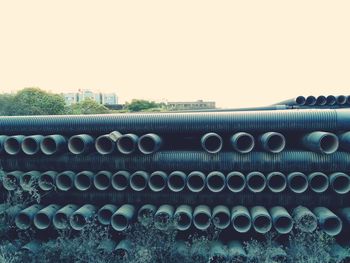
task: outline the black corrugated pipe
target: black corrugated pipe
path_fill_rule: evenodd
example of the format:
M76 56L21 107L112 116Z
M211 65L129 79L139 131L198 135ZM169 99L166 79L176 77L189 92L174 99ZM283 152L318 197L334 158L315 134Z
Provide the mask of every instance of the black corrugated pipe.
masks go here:
M340 208L338 211L339 214L343 220L346 220L344 221L348 224L350 224L350 207L342 207L344 208Z
M107 225L106 226L110 225L112 216L116 212L118 208L116 205L110 204L106 204L98 210L97 215L98 222L103 225Z
M305 105L312 106L316 104L316 99L315 97L311 95L312 96L307 96L306 98Z
M239 205L238 206L234 206L231 211L231 222L235 230L240 233L245 233L249 231L251 227L252 223L252 220L249 212L247 208L243 206Z
M38 180L40 176L40 172L38 171L30 171L23 173L20 177L19 183L20 183L21 188L25 191L29 191L33 190L33 186L34 188L38 182Z
M203 190L205 186L206 178L205 174L199 171L194 171L190 173L187 178L187 186L190 191L195 192L199 192Z
M332 95L328 95L326 99L327 99L327 105L335 105L336 103L336 97Z
M303 136L302 141L303 144L306 149L316 152L326 154L331 154L337 151L339 145L338 138L335 134L327 132L320 131L316 131L307 134Z
M85 154L91 152L94 148L94 138L91 136L87 134L78 134L80 135L75 135L69 138L68 143L68 148L71 153L76 154Z
M346 151L350 151L350 133L349 131L344 133L343 133L338 136L339 140L339 144L340 148L341 148Z
M288 212L284 207L280 206L276 206L269 209L270 213L274 227L279 234L288 234L293 228L293 222L292 218Z
M226 178L226 182L228 189L232 192L237 193L243 191L246 185L246 181L245 177L242 173L237 171L233 171L228 174Z
M187 205L180 205L176 210L174 214L175 222L174 222L177 229L181 231L185 231L185 230L189 229L192 223L192 217L193 219L192 213L193 215L193 210L191 206Z
M118 231L122 231L126 229L131 222L135 216L135 207L132 205L128 204L124 204L114 213L111 219L111 225L114 230Z
M9 136L4 135L0 135L0 154L4 152L4 144L6 140L8 137Z
M344 173L338 172L334 173L333 173L329 176L330 184L332 188L336 193L341 194L345 194L349 192L350 190L350 176Z
M117 131L110 132L112 133L102 135L96 138L95 144L95 148L97 152L103 155L108 154L110 154L114 152L116 148L116 144L118 140L122 135L122 134Z
M74 182L74 187L80 191L85 191L89 189L90 189L93 184L94 173L93 173L90 171L81 171L75 175Z
M116 254L118 259L122 261L124 261L131 257L130 256L132 251L132 245L131 241L127 239L122 239L118 244L115 249L115 254Z
M143 171L136 171L135 173L131 174L130 179L130 186L133 190L137 191L141 191L145 189L146 189L149 179L149 175L147 172Z
M79 208L77 205L73 204L67 204L67 205L58 210L53 217L53 224L56 229L60 229L61 230L66 229L70 226L69 222L70 217L73 213L79 209Z
M55 204L51 204L42 209L35 214L34 219L33 221L36 228L41 230L49 228L50 224L51 225L53 217L60 208L61 207Z
M268 174L266 179L269 190L275 193L279 193L285 190L287 186L287 182L286 177L283 173L279 172L272 172Z
M126 189L129 185L130 177L130 173L127 171L118 171L112 175L111 182L113 188L118 191L122 191Z
M111 181L112 173L108 171L100 171L94 175L93 178L93 183L96 189L100 190L101 191L107 190L110 186L111 185Z
M195 207L193 214L193 222L195 227L200 230L204 230L208 229L211 223L211 219L212 215L209 206L205 205L199 205Z
M295 223L296 228L304 232L312 232L316 230L317 226L317 219L314 213L312 213L307 207L301 206L299 206L293 209L292 215Z
M166 204L165 205L161 205L156 212L154 216L154 224L157 229L161 230L165 230L172 226L170 226L171 221L173 218L175 210L173 206Z
M292 192L297 193L302 193L306 191L308 187L308 181L307 177L304 173L298 172L293 172L289 174L288 173L287 179L289 188Z
M181 171L175 171L171 173L170 174L168 178L168 187L171 191L175 192L179 192L183 190L186 187L187 177L185 173Z
M338 95L340 96L336 96L336 100L338 105L342 105L346 104L347 100L347 97L343 95Z
M212 222L215 227L219 229L224 229L228 227L230 225L231 221L231 214L229 208L223 205L218 205L213 208L212 215Z
M73 212L70 216L69 221L70 225L74 230L78 230L78 231L82 230L87 223L91 220L92 220L97 210L97 208L93 205L89 204L85 204L77 210Z
M21 144L21 148L24 153L28 155L33 155L39 153L40 149L40 145L44 137L45 136L39 135L34 135L30 136L26 136L23 140Z
M62 191L67 191L72 189L74 185L75 173L72 171L64 171L56 175L55 182L58 189Z
M321 95L317 97L316 101L316 105L321 106L323 106L327 104L327 98L325 96Z
M18 228L22 230L25 230L29 228L32 224L34 217L38 211L40 211L43 207L44 206L37 204L35 204L21 211L16 215L15 219L15 223Z
M144 226L148 226L152 224L154 216L157 210L157 207L154 205L150 204L146 204L142 206L138 211L137 217L138 221L139 222Z
M130 133L126 134L125 134L120 137L117 142L117 147L119 151L123 154L131 154L135 152L137 148L138 140L139 137L137 135Z
M206 152L211 153L216 153L220 152L223 146L223 141L221 137L221 136L216 133L210 132L211 133L207 133L201 137L201 143L202 147Z
M57 134L53 134L55 135L49 135L44 137L41 142L40 144L40 148L42 152L46 155L50 155L62 153L66 151L67 149L67 141L65 137L61 135Z
M247 153L252 151L255 145L254 137L250 134L245 132L238 132L233 135L230 140L232 147L238 152L243 153Z
M4 142L4 149L7 154L11 155L15 155L20 153L21 151L21 145L25 137L24 135L17 135L13 136L8 136Z
M218 171L214 171L210 173L209 173L206 178L206 183L207 187L211 192L215 192L215 193L223 191L226 185L226 178L224 174Z
M246 183L249 190L255 193L257 193L261 192L265 189L266 185L266 179L264 175L260 172L255 171L250 173L249 173L246 178Z
M45 191L49 191L53 189L55 185L55 180L57 173L56 171L46 171L41 174L38 180L38 185L41 190Z
M305 105L306 99L304 96L300 96L290 99L274 104L275 105L286 105L295 106L293 105L301 106Z
M319 225L324 232L331 236L335 236L339 234L341 232L342 228L342 220L330 210L328 208L324 207L317 207L313 209L314 214L317 216Z
M165 172L161 171L155 171L150 175L148 183L149 187L153 192L157 192L161 191L165 189L167 185L167 175Z
M263 134L259 137L259 139L260 145L262 149L268 152L275 153L280 153L285 147L286 143L285 138L281 133L275 132L268 132Z
M154 133L149 133L142 136L138 139L138 150L144 154L151 154L156 152L161 148L162 144L162 138L158 135Z
M309 186L311 190L317 193L321 193L325 192L328 189L329 185L329 180L327 175L323 173L319 172L316 172L312 173L308 176Z
M272 226L272 220L270 215L264 206L255 206L250 209L250 211L252 220L252 224L256 232L263 234L265 234L271 230Z
M21 171L11 171L13 172L8 172L4 174L3 181L3 185L6 190L11 191L16 189L19 185L20 178L22 177L23 172Z
M350 105L350 95L346 96L347 98L347 103L345 104Z

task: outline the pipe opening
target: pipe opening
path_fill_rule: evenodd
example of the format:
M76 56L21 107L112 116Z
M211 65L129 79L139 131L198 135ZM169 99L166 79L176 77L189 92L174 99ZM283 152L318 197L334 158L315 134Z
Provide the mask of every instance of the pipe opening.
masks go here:
M293 226L292 221L289 217L285 217L283 216L276 219L275 224L275 226L276 230L283 234L289 233L291 231Z
M150 177L150 179L149 183L152 187L153 190L160 190L164 189L166 185L166 181L162 174L157 173L153 173Z
M101 136L96 139L95 146L96 150L101 154L109 154L113 152L115 145L115 143L106 136Z
M268 183L269 189L273 192L279 192L283 191L286 187L286 179L284 175L279 173L275 173L268 179Z
M54 185L54 179L48 174L45 173L41 175L39 181L39 185L42 190L47 191L52 189Z
M27 173L23 175L21 180L21 184L22 188L29 188L32 184L32 175L29 173Z
M153 216L155 212L153 208L147 208L143 207L143 208L139 210L138 215L138 221L142 223L144 225L148 225L152 223L153 221Z
M19 153L21 149L21 145L19 141L15 138L10 137L8 138L7 138L4 144L4 148L6 152L7 153L13 155L17 154Z
M25 229L29 228L29 227L31 224L31 219L28 214L22 213L20 213L16 216L15 221L16 226L20 229Z
M290 189L294 192L299 193L303 192L307 189L308 185L308 182L306 177L302 175L296 175L292 177L291 178L289 182Z
M210 177L208 177L208 188L213 191L213 190L217 191L219 190L221 191L225 186L225 178L218 175L214 175Z
M146 136L140 139L139 145L142 152L146 153L150 153L154 152L155 148L156 148L156 144L154 140L150 137Z
M66 214L61 212L58 212L54 215L53 219L53 223L57 229L63 229L69 226L69 219L68 219Z
M313 232L317 227L317 221L316 217L311 214L306 214L299 218L296 224L299 229L304 232Z
M7 175L6 173L6 176L3 181L4 188L8 190L12 190L16 189L17 186L19 182L18 183L18 178L13 174L12 173L8 173Z
M209 227L210 223L210 216L204 213L199 213L194 216L194 221L197 228L202 229Z
M309 105L315 105L316 101L316 98L313 96L308 96L306 99L306 103L304 104Z
M242 153L247 153L253 150L254 146L254 139L251 135L247 134L243 134L237 138L236 145L238 151Z
M331 95L327 96L327 105L334 105L336 102L336 100L335 96Z
M327 101L326 97L321 95L322 96L318 96L316 100L316 104L322 106L326 105Z
M81 137L73 137L71 138L70 138L68 146L70 151L74 154L80 154L84 152L85 148L85 144Z
M80 173L76 175L76 188L79 190L83 191L89 189L91 186L91 179L88 174L84 173Z
M230 221L230 215L224 212L219 212L215 214L213 218L213 224L217 227L227 227L229 225Z
M254 221L254 227L255 227L257 232L264 233L268 232L271 228L271 221L269 217L262 215L258 216L257 216Z
M298 96L295 101L299 106L300 104L300 106L305 104L306 100L304 96Z
M103 209L98 212L98 220L101 224L108 225L110 223L113 213L111 210L107 209Z
M110 177L105 173L101 172L97 174L96 174L94 182L97 189L104 190L108 188L110 184Z
M162 229L163 228L167 226L169 224L170 220L170 216L169 214L164 212L161 212L156 214L154 220L157 227Z
M190 190L196 192L198 192L202 190L205 186L205 182L203 178L201 176L197 175L191 175L193 176L189 176L188 181L188 185Z
M44 137L41 143L41 149L44 154L49 155L54 154L57 150L57 146L56 142L53 138L49 137Z
M310 187L313 191L318 192L323 192L327 190L328 186L328 177L322 174L316 174L311 178L309 184L310 182Z
M73 186L73 181L71 177L68 174L64 173L60 173L62 174L58 174L56 180L57 187L61 190L66 191L72 188Z
M273 134L268 138L267 142L267 146L270 151L274 153L276 153L280 152L284 149L285 145L285 138L280 134Z
M136 141L133 137L125 135L121 136L117 142L117 146L120 152L124 154L129 154L135 151L136 147Z
M211 134L207 134L202 137L202 145L204 149L205 150L210 153L216 153L220 151L222 147L222 139L218 134L210 133Z
M333 180L332 186L335 192L342 194L349 192L350 188L350 179L348 176L344 175L339 175L338 177Z
M111 180L113 188L117 190L125 190L127 188L129 179L128 178L128 174L123 172L117 172L112 176L112 180Z
M335 135L331 134L327 134L323 136L320 141L320 145L321 149L323 152L328 154L333 153L336 151L337 151L339 143L338 144L338 139Z
M175 215L175 220L177 225L180 230L188 228L191 224L191 218L188 214L183 212L180 212Z
M30 155L34 154L39 151L40 146L37 141L33 138L29 137L26 137L23 141L21 146L24 153Z
M235 217L233 221L233 225L236 231L243 233L248 231L250 229L251 225L251 219L246 215L239 215Z
M34 222L35 226L39 229L44 229L48 228L51 222L49 217L45 214L43 213L37 213L34 218Z
M81 230L85 225L87 223L85 217L81 214L74 214L71 218L70 223L73 229L77 230Z
M254 192L259 192L263 191L266 185L266 180L264 176L259 174L255 174L247 178L247 183L250 190Z
M227 180L227 184L229 189L234 192L239 192L243 190L245 186L245 181L244 177L236 175L232 175L234 176L228 176Z
M330 218L326 218L324 222L323 228L326 233L333 236L338 234L341 232L342 228L342 224L340 220L338 218L334 217L328 217Z
M130 183L132 188L137 191L140 191L146 188L147 184L147 180L146 179L143 175L138 173L134 173L131 178L130 181L131 181Z

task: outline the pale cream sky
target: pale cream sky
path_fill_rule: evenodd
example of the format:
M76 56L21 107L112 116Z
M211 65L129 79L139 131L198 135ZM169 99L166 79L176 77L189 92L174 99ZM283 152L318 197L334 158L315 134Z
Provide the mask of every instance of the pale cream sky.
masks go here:
M53 1L47 0L0 0L0 92L11 91L30 86L37 86L55 92L75 91L84 88L108 92L116 92L122 102L134 98L161 100L215 100L219 106L226 107L264 105L298 95L341 94L350 95L350 1L297 0L293 1L222 1L188 0L166 1L68 0Z

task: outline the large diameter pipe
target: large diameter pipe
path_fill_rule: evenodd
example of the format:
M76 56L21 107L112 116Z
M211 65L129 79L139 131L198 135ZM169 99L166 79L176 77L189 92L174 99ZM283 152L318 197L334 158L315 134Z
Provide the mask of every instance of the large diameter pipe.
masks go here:
M222 205L218 205L213 208L212 215L212 221L214 226L219 229L224 229L228 227L230 225L231 221L231 215L230 211L228 207Z
M272 220L270 215L264 206L255 206L250 209L250 211L252 220L252 224L256 232L263 234L265 234L271 230L272 226Z
M83 229L86 225L88 223L93 220L93 218L97 210L97 208L93 205L89 204L85 204L77 210L70 215L69 221L70 225L74 230L78 230L79 231Z
M241 172L235 171L229 173L226 178L226 183L228 188L231 192L236 193L243 191L246 185L246 181L245 177Z
M282 105L297 106L301 106L305 105L306 99L304 96L299 96L297 97L283 101L279 102L273 105Z
M80 135L75 135L69 138L68 143L68 148L70 152L77 155L80 154L84 154L88 153L92 151L94 147L94 139L91 135L85 134L78 134Z
M111 221L111 225L114 230L119 231L124 231L128 227L135 215L135 208L133 205L127 204L123 204L112 216Z
M310 233L316 230L317 226L317 219L315 215L307 208L303 206L299 206L295 208L294 209L292 213L292 214L295 224L296 227L300 230L304 232L308 232Z
M154 216L157 210L156 206L151 204L144 204L139 210L137 216L138 222L139 222L144 226L149 226L152 224Z
M112 175L111 182L113 188L118 191L121 191L126 190L129 184L130 173L127 171L122 171L124 170L116 172Z
M95 143L95 148L97 152L103 155L110 154L114 152L116 148L116 143L118 140L122 135L122 134L117 131L114 131L114 132L107 134L102 135L96 138Z
M5 172L3 179L3 186L6 190L11 191L16 189L19 185L19 181L23 174L23 172L19 171L14 171L6 173Z
M315 192L318 193L322 193L326 191L328 189L329 185L329 180L327 175L323 173L319 172L315 172L308 175L308 180L310 189Z
M245 262L247 258L247 254L244 249L242 244L241 241L237 240L233 240L228 243L228 256L232 261L233 262Z
M339 144L340 148L341 148L346 151L350 151L350 132L348 131L343 133L338 136L339 140Z
M70 226L69 221L71 220L69 220L72 214L80 208L76 205L72 204L67 204L67 205L63 207L57 211L56 212L53 217L52 222L55 228L61 230L68 228Z
M58 189L62 191L67 191L73 188L74 184L75 174L73 171L64 171L62 172L57 174L55 179L55 183Z
M238 132L233 135L230 140L231 144L234 149L235 150L240 153L246 153L250 152L254 149L255 143L254 138L251 134L244 132Z
M30 136L26 136L23 140L21 144L21 148L24 153L28 155L32 155L36 154L40 152L40 145L44 137L45 136L39 135L34 135Z
M32 224L34 217L38 211L40 211L43 207L44 206L37 204L35 204L21 211L16 215L15 220L16 227L22 230L25 230L29 228Z
M293 228L293 220L291 216L285 208L281 206L277 206L270 208L269 212L272 218L273 225L276 230L279 234L285 234L290 233Z
M206 152L211 153L216 153L220 152L223 146L223 141L221 137L221 136L216 133L211 132L206 134L201 137L201 143L202 147Z
M4 142L4 149L7 154L12 155L16 155L20 153L21 151L21 145L25 137L24 135L17 135L13 136L8 136Z
M190 191L195 192L199 192L203 190L205 186L206 178L205 174L199 171L194 171L190 173L187 178L187 186Z
M266 186L266 179L264 175L260 172L254 171L256 172L252 172L247 175L246 182L248 188L251 192L256 193L262 192L265 188Z
M287 181L286 177L283 173L279 172L272 172L268 174L266 179L267 181L267 185L270 191L275 193L279 193L285 190L287 186Z
M275 153L279 153L284 150L286 143L285 138L281 133L275 132L266 132L259 137L259 140L258 140L262 149L268 152Z
M329 177L330 184L332 188L336 193L341 194L345 194L349 192L350 190L350 176L344 173L338 172L334 173L332 173Z
M347 103L347 97L343 95L338 95L340 96L336 96L336 100L338 105L343 105Z
M306 98L305 105L310 106L312 106L316 104L316 98L313 96L307 96Z
M41 190L45 191L49 191L55 188L55 180L57 173L56 171L46 171L41 174L38 180L38 185Z
M126 134L125 134L120 137L117 142L117 147L120 153L121 152L123 154L131 154L136 151L137 147L138 139L139 138L137 135L130 133Z
M193 215L192 217L193 212L193 208L188 205L180 205L176 210L174 214L175 221L175 225L178 230L183 231L184 231L190 228L192 223Z
M312 210L318 219L318 223L319 223L321 229L326 233L331 236L335 236L339 234L341 232L342 228L342 220L330 210L328 208L324 207L317 207Z
M287 178L288 186L291 191L295 193L302 193L306 191L308 187L308 181L307 177L304 173L298 172L293 172L289 174L288 174Z
M211 241L209 251L209 262L214 262L212 263L221 262L226 262L227 257L228 257L226 248L225 247L221 241Z
M55 204L52 204L42 209L35 214L34 219L34 224L36 228L41 230L49 228L49 227L51 224L54 216L59 209L61 207Z
M44 136L40 144L40 148L42 152L46 155L52 155L62 153L66 151L67 147L67 141L65 137L61 135L57 134L53 134L53 135Z
M148 183L150 189L154 192L159 192L165 189L167 185L167 175L165 172L161 171L155 171L150 175Z
M338 138L335 134L329 132L317 131L316 132L312 132L307 134L303 136L302 141L303 146L307 149L318 153L329 154L331 154L337 151L339 145Z
M108 171L100 171L94 175L93 178L93 183L96 189L100 190L101 191L107 190L110 186L111 185L111 181L112 173Z
M345 207L340 209L339 210L339 214L343 220L346 220L344 221L348 224L350 224L350 207Z
M75 175L74 182L74 187L80 191L85 191L91 188L93 181L94 174L92 172L88 171L81 171Z
M252 223L251 217L249 212L247 208L243 206L239 205L238 206L234 206L231 211L231 222L235 230L240 233L245 233L249 231L251 227Z
M4 152L5 150L4 151L4 146L5 142L8 137L9 136L4 135L0 135L0 154Z
M154 224L157 229L161 230L165 230L169 228L173 218L175 210L173 206L165 204L166 205L161 205L156 212L154 216Z
M331 105L331 106L336 104L336 97L332 95L330 95L326 97L327 103L327 105Z
M215 193L223 191L226 185L226 178L224 174L218 171L213 171L208 174L206 178L206 182L207 186L210 191Z
M21 188L25 191L31 191L36 185L40 176L40 172L38 171L28 171L30 172L23 173L20 177L19 183L20 183Z
M162 144L162 138L158 135L154 133L149 133L142 136L138 139L138 150L144 154L151 154L156 152L161 148Z
M149 179L149 175L147 172L143 171L137 171L130 176L130 186L133 190L138 191L142 191L142 190L146 189Z
M110 225L112 216L116 212L118 208L116 205L110 204L106 204L98 210L97 215L97 219L100 224L105 225Z
M316 105L321 106L323 106L327 104L327 98L325 96L321 95L317 97L316 101Z
M170 172L168 179L168 188L173 192L179 192L183 190L186 186L186 181L187 181L186 177L187 177L185 173L181 171L175 171L171 173Z
M132 250L132 245L131 241L127 239L122 239L118 244L115 249L115 254L116 254L118 259L122 261L127 261L131 254Z
M204 230L208 229L211 223L211 218L212 216L210 208L206 205L199 205L194 209L193 216L193 222L195 227L199 230Z

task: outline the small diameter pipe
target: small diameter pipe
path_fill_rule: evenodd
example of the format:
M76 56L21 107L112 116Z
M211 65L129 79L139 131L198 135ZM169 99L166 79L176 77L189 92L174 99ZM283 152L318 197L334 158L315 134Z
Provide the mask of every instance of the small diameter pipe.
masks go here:
M137 216L138 222L139 222L144 226L150 226L153 222L154 214L156 213L157 209L158 208L154 205L150 204L144 204L139 210Z
M346 151L350 151L350 131L346 132L345 132L339 135L339 144L340 148L341 148Z
M112 216L111 221L111 225L114 230L119 231L124 231L128 227L135 215L135 208L133 205L127 204L123 204Z
M188 205L180 205L176 210L174 214L175 221L175 225L178 230L183 231L187 230L191 227L193 216L193 208Z
M329 180L327 175L323 173L319 172L313 172L315 173L311 173L308 177L309 186L311 190L317 193L322 193L326 191L328 189L329 185Z
M186 187L187 177L185 173L181 171L175 171L169 174L167 185L168 183L168 188L173 192L179 192L183 190Z
M74 187L80 191L85 191L91 188L93 181L94 174L92 172L88 171L82 171L75 175L74 182Z
M240 233L245 233L249 231L252 225L252 220L249 212L247 208L243 206L239 205L238 206L234 206L231 211L231 222L235 230Z
M317 218L321 229L326 233L331 236L335 236L339 234L341 232L342 228L342 220L330 210L328 208L324 207L317 207L313 209L313 211Z
M73 213L79 209L80 208L76 205L72 204L67 204L67 205L58 210L53 217L53 218L52 222L55 228L61 230L66 229L70 226L69 222L70 217Z
M77 155L80 154L85 154L91 152L94 148L94 138L91 136L87 134L78 134L80 135L75 135L69 138L68 143L68 148L70 152Z
M305 105L310 106L312 106L316 104L316 98L313 96L310 96L306 97Z
M272 226L272 220L270 215L264 206L255 206L250 209L250 211L252 220L252 224L256 232L263 234L265 234L271 230Z
M199 171L194 171L190 173L187 178L187 186L190 191L195 192L199 192L203 190L205 186L206 177L205 174Z
M93 218L97 210L95 206L90 204L85 204L77 210L70 215L69 222L71 227L75 230L79 231L83 229L89 221L93 220Z
M323 106L327 104L327 98L325 96L321 95L317 97L316 101L316 105L321 106Z
M121 152L123 154L131 154L136 151L137 147L138 140L138 136L134 134L130 133L126 134L125 134L120 137L117 142L117 147L120 153Z
M31 136L26 136L23 140L21 144L21 148L24 153L28 155L32 155L36 154L40 152L40 146L42 139L43 141L44 136L40 135L33 135Z
M130 187L135 191L141 191L146 189L149 179L149 175L147 172L143 171L137 171L130 176Z
M24 230L29 229L32 224L34 217L38 211L40 211L43 207L44 206L37 204L35 204L21 211L16 215L15 220L16 227L22 230Z
M159 192L165 189L167 185L167 175L165 172L159 171L154 171L150 176L148 183L150 189L154 192Z
M336 103L336 97L332 95L330 95L326 97L327 101L327 105L335 105Z
M130 173L127 171L122 171L124 170L116 172L112 175L111 182L113 188L118 191L121 191L126 190L129 184Z
M307 134L303 136L302 141L303 146L307 149L318 153L327 154L331 154L337 151L339 145L338 138L335 134L327 132L320 131L316 131Z
M138 148L141 153L146 154L151 154L156 152L161 148L162 144L162 138L158 135L153 133L149 133L142 136L138 139Z
M350 190L350 176L344 173L338 172L334 173L333 173L329 176L330 184L332 188L336 193L341 194L345 194L349 192Z
M41 230L49 228L49 227L51 224L54 216L59 209L61 207L55 204L50 204L52 205L47 206L36 213L34 217L34 224L37 229Z
M208 229L211 223L211 217L212 217L210 208L206 205L199 205L194 209L193 216L193 222L195 227L199 230L205 231L204 230Z
M173 206L165 204L166 205L161 205L156 212L154 216L154 224L157 229L161 230L165 230L169 228L172 222L175 210Z
M222 205L218 205L213 208L212 215L212 221L214 226L219 229L224 229L228 227L230 225L231 221L231 215L230 211L228 207Z
M52 155L62 153L66 151L67 149L67 141L65 137L61 135L57 134L53 134L55 135L50 135L43 137L43 138L40 144L40 148L42 152L46 155Z
M72 189L74 185L74 183L75 173L72 171L65 171L57 174L55 179L55 183L58 189L62 191L67 191Z
M284 138L283 134L276 132L266 132L259 137L259 140L258 140L262 149L268 152L275 153L279 153L284 150L284 149L286 145L285 136Z
M285 234L290 233L293 228L293 220L291 216L285 208L281 206L277 206L270 208L269 212L272 218L272 220L274 227L279 234Z
M21 151L21 146L23 139L24 141L25 136L21 135L17 135L13 136L8 136L4 142L4 149L7 154L12 155L16 155L20 153Z
M115 253L117 256L117 257L119 260L127 262L128 258L129 258L132 251L132 244L129 239L124 239L119 242L115 249Z
M315 215L307 208L303 206L299 206L293 209L292 215L295 223L296 228L304 232L308 232L310 233L316 230L317 226L317 219Z
M112 216L116 212L118 208L116 205L110 204L106 204L98 210L97 215L97 219L99 223L106 226L110 225Z
M107 190L110 186L111 185L111 181L112 173L108 171L100 171L94 175L93 179L93 183L96 189L103 191Z
M6 190L11 191L16 189L19 185L19 181L23 174L23 172L19 171L14 171L6 173L5 172L3 179L3 186Z
M231 172L227 175L226 182L228 188L231 192L236 193L243 191L246 185L246 181L245 177L242 173L237 171L232 171L234 172Z
M208 188L211 192L217 193L223 191L226 185L226 178L224 174L218 171L213 171L208 174L206 178L206 184Z
M254 193L258 193L263 191L265 189L266 185L266 180L265 175L261 173L256 171L248 174L246 180L247 186L250 191Z
M40 172L36 171L28 171L30 172L23 173L20 177L19 183L20 183L21 188L25 191L29 191L33 190L33 186L34 188L38 182L38 180L40 176Z
M43 173L42 173L39 178L38 181L38 185L41 190L45 191L49 191L53 189L54 189L55 185L55 180L57 173L58 172L52 171L47 171Z
M216 133L210 132L212 133L206 133L206 134L202 136L201 141L202 148L207 152L212 154L220 152L223 146L223 141L221 136Z
M245 251L241 242L242 241L237 240L233 240L228 243L228 256L231 260L231 262L245 262L247 258L247 255Z
M279 193L285 190L287 186L287 181L286 177L283 173L279 172L272 172L267 175L267 185L270 191L274 193Z
M246 153L250 152L254 149L255 143L254 138L251 134L244 132L238 132L233 135L230 140L233 149L240 153Z
M111 154L111 153L115 152L116 148L116 143L121 136L123 135L117 131L114 131L114 132L107 134L102 135L98 137L97 138L95 142L95 148L97 152L103 155Z
M308 187L308 180L307 176L303 173L299 172L294 172L289 174L288 174L287 178L288 186L291 191L295 193L302 193L306 191Z
M227 256L227 251L225 247L221 241L211 241L209 251L209 262L214 262L212 263L221 262L226 262L228 255Z

